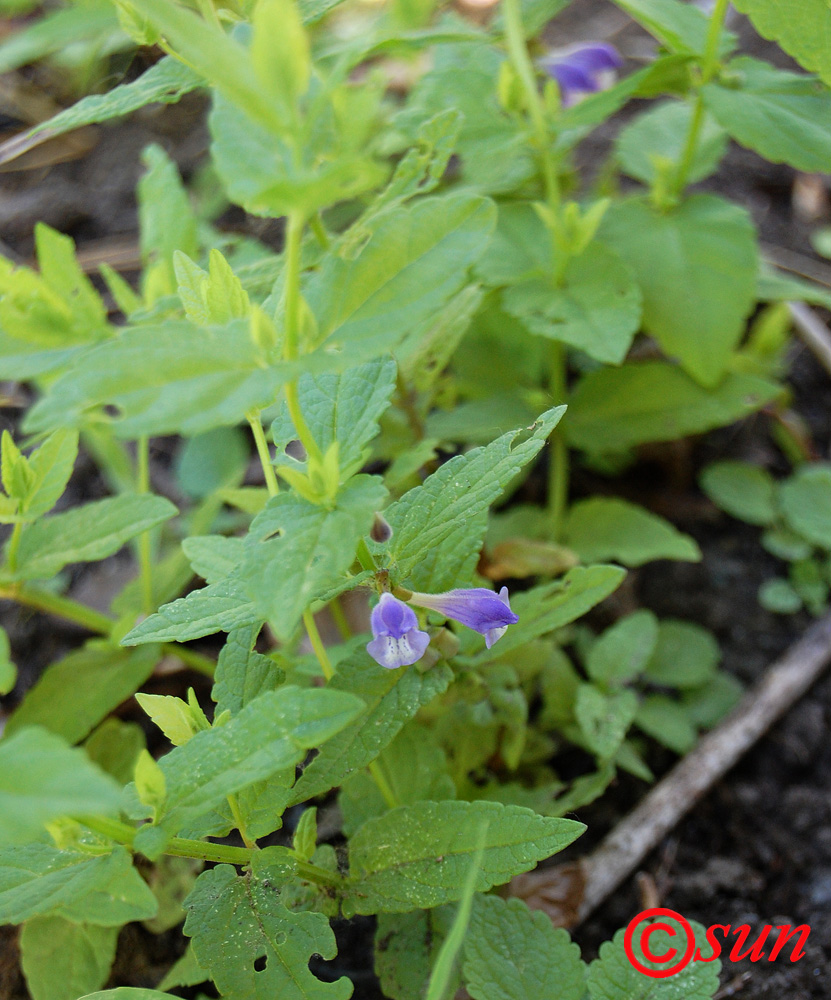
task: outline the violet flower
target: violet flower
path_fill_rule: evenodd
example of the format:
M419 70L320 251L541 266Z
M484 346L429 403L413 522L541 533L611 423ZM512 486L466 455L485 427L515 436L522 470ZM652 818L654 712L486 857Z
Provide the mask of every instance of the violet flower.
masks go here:
M373 638L366 647L370 655L383 667L393 669L412 664L421 658L427 649L430 639L427 633L418 629L418 623L415 613L411 608L388 593L383 593L371 614L371 625Z
M439 612L484 635L487 648L491 647L505 632L508 626L518 622L518 617L510 608L507 587L503 587L498 594L485 588L459 589L437 595L418 593L413 593L409 600L415 605Z
M590 42L575 45L568 48L553 52L538 62L541 68L556 81L559 87L563 106L567 107L575 103L579 95L595 93L607 85L607 74L622 65L622 59L614 47L606 43Z

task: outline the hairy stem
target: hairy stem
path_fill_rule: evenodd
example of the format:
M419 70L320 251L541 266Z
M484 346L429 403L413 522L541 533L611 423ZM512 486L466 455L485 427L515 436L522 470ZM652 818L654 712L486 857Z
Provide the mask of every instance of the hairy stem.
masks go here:
M556 428L552 435L549 446L548 502L550 537L552 541L558 541L561 533L567 504L570 469L569 454L565 439L560 428ZM560 343L553 342L551 352L549 390L555 404L563 403L566 398L565 369L566 363L564 346Z
M333 677L334 673L328 654L322 640L313 614L309 608L303 614L303 620L311 644L325 678L328 681Z

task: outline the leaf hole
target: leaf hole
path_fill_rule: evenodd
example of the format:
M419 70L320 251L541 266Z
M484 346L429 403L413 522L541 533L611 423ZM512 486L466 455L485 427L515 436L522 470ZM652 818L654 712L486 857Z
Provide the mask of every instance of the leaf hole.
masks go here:
M261 972L265 971L267 963L267 955L261 955L255 959L254 964L254 970L257 972Z

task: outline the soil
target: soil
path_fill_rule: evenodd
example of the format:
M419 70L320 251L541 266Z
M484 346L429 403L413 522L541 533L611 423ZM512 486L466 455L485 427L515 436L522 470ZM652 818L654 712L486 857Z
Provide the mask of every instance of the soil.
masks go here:
M831 997L831 677L820 682L693 811L643 864L662 904L704 924L750 924L754 936L763 924L810 924L811 934L801 961L724 962L721 997L801 999ZM636 604L704 624L719 637L726 668L751 685L811 622L807 614L784 617L765 612L757 602L757 587L782 567L759 546L759 532L715 511L695 483L701 467L717 458L744 457L785 472L782 456L770 439L770 419L763 415L700 440L645 450L636 466L614 482L582 471L574 475L574 495L608 492L627 496L667 516L699 542L704 556L700 564L657 562L632 573L607 609L609 617ZM149 109L120 124L97 130L83 158L3 174L0 180L0 248L27 261L32 255L32 227L39 218L74 236L81 250L136 243L135 192L142 147L160 141L190 178L205 159L204 102L192 95L179 106ZM747 206L765 243L804 255L823 268L809 244L810 223L794 214L794 173L733 146L722 168L706 185ZM8 629L21 674L18 699L50 662L80 642L84 633L53 618L0 606L0 623ZM645 37L605 0L577 0L548 34L558 44L577 39L611 37L632 60L644 52ZM155 986L183 944L177 931L156 937L133 925L122 933L111 985ZM795 409L808 424L818 457L829 458L831 381L798 343L790 360ZM361 1000L381 998L372 969L372 918L335 922L340 957L317 968L325 978L349 975ZM641 881L633 877L574 934L587 959L644 905ZM645 784L625 775L602 801L578 814L590 827L580 851L598 840L645 793ZM129 565L116 559L72 574L72 596L101 603ZM0 927L0 1000L22 1000L27 993L17 970L16 930ZM102 496L105 490L90 461L81 460L64 504ZM789 60L737 20L745 51L785 66ZM189 673L153 678L158 693L182 693L190 683L207 692L206 680ZM27 400L25 387L0 385L13 404L0 412L1 426L13 426ZM584 144L582 156L589 164L608 149L620 119ZM154 450L154 474L164 478L172 443L160 441ZM228 222L270 238L259 223L234 213ZM668 753L652 761L663 773L673 762ZM140 718L126 705L124 717Z

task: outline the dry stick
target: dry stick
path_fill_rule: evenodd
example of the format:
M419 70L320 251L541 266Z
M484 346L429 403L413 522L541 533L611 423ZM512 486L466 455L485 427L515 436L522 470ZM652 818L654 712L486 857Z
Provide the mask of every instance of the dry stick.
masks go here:
M788 302L788 307L795 326L802 339L815 356L827 373L831 374L831 332L828 327L810 307L803 302Z
M566 921L573 926L581 922L616 889L694 805L738 760L811 686L831 660L831 617L830 613L809 628L801 639L769 669L764 677L745 697L733 713L711 732L664 778L651 790L637 808L616 826L593 853L581 861L579 876L575 880L574 866L562 865L565 881L583 882L582 895ZM544 869L518 877L523 881L514 890L532 905L551 910L544 903L546 885L557 885L556 870ZM537 899L533 899L535 881L539 887Z

